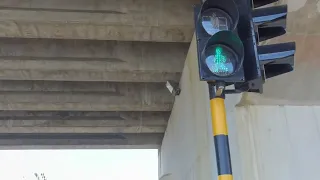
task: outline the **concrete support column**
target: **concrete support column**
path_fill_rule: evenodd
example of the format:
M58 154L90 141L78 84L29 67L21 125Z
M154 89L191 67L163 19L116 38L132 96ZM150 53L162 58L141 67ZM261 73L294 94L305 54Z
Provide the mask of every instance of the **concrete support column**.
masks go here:
M215 179L217 176L217 171L216 167L211 124L211 117L210 112L208 87L207 83L199 81L198 70L195 47L195 39L193 39L188 54L180 83L182 91L180 95L176 97L175 102L169 122L162 145L160 153L160 176L161 180L204 180ZM239 175L238 162L236 134L234 132L234 122L228 122L230 131L230 143L232 160L234 164L234 174L235 178ZM233 102L237 102L238 96L232 96L226 102L227 106L234 107ZM226 108L230 111L234 111L234 108ZM234 113L227 113L232 115Z

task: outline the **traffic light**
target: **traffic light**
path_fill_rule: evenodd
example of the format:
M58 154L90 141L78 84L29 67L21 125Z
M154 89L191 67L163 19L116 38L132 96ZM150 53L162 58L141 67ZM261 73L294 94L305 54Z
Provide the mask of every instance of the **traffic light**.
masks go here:
M270 45L259 46L259 42L267 40L282 35L286 33L286 28L287 6L278 6L265 8L261 7L276 2L276 0L242 0L207 0L201 5L196 5L194 9L195 15L194 17L197 43L197 51L200 80L208 82L209 90L213 135L217 162L218 180L233 180L228 136L225 105L224 104L225 94L243 92L245 91L262 93L265 80L288 72L292 71L294 63L295 43L285 43ZM227 85L234 85L234 90L224 89Z
M239 12L236 3L232 0L207 0L201 5L195 6L195 24L197 40L199 72L201 81L222 81L227 83L240 82L244 82L244 73L242 65L244 58L244 46L236 31L239 19Z
M293 42L276 44L266 45L259 46L259 43L285 34L286 32L286 21L288 12L287 5L274 6L265 8L261 7L279 1L277 0L254 0L251 7L254 8L251 12L253 29L255 38L252 40L257 42L254 48L257 60L257 61L252 60L246 61L244 63L246 82L244 83L235 83L235 87L239 92L244 91L263 93L263 85L267 78L268 79L294 70L294 65L295 43ZM250 49L250 47L245 47L246 49Z
M231 0L207 0L201 5L195 6L195 24L197 43L197 47L199 70L200 80L210 82L223 82L227 85L235 84L235 89L232 91L226 91L226 93L234 93L246 91L263 93L264 80L292 71L294 67L295 42L260 46L258 43L286 34L287 5L268 7L262 7L278 1L278 0L239 0L235 1Z

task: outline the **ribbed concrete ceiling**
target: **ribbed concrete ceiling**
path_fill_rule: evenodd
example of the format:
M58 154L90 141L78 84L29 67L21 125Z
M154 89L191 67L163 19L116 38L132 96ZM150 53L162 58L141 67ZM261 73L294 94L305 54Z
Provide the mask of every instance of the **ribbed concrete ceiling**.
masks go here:
M167 80L179 80L193 32L193 5L199 1L193 0L81 0L14 0L0 0L0 111L0 147L8 148L33 147L45 147L49 148L68 145L75 147L88 147L92 145L110 148L155 148L160 145L170 113L174 99L164 85Z
M13 1L7 0L1 0L0 5L1 35L7 37L15 37L46 38L69 39L85 39L108 40L135 41L177 42L190 42L193 34L192 17L192 5L198 1L192 0L123 0L119 1L115 0L67 0L48 0L44 1L40 0L17 0Z
M67 0L14 0L0 0L0 110L0 130L0 147L10 144L10 148L25 147L36 145L47 147L54 145L76 145L80 147L87 147L94 145L112 148L158 147L161 142L174 99L164 87L165 80L179 80L188 48L193 34L193 5L199 0ZM288 3L290 12L288 18L288 34L265 43L296 41L297 47L295 72L266 81L264 95L248 94L243 97L243 102L255 104L318 104L320 100L319 90L320 66L318 45L320 41L320 4L318 0L285 0L280 3Z

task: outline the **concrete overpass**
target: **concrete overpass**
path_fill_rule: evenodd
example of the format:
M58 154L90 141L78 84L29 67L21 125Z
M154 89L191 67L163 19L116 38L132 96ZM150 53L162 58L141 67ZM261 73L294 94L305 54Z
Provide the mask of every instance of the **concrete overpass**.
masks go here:
M125 148L159 148L168 122L174 99L164 85L167 80L179 81L188 49L193 35L192 6L196 1L168 0L127 0L123 1L103 0L73 0L69 1L59 0L50 0L46 1L32 0L0 1L0 134L0 146L4 148L28 148L32 146L47 148L70 148L82 147Z
M36 0L18 1L0 1L0 64L0 100L1 113L0 142L2 148L159 148L159 174L163 179L186 180L212 179L216 177L214 149L211 134L211 127L207 85L199 80L196 60L195 43L193 36L192 5L198 1L193 0L164 0L152 1L148 0L126 1L96 0L92 1L80 0L63 1L59 0L40 1ZM320 175L318 170L320 159L320 117L318 85L317 81L320 77L318 56L320 52L317 46L319 40L320 4L318 0L284 0L289 6L288 35L264 43L296 41L297 48L295 72L267 81L264 95L246 93L227 97L227 104L233 167L235 179L318 179ZM165 88L165 80L180 80L182 93L174 99Z

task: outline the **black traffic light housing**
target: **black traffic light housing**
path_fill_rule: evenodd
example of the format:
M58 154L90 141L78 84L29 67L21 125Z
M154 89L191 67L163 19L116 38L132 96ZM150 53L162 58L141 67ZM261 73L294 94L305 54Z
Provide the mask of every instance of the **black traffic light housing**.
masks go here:
M245 82L244 70L242 66L244 58L244 47L241 40L238 36L236 29L238 24L239 18L239 13L238 8L236 4L233 0L207 0L201 5L196 5L194 8L194 17L196 34L197 42L197 50L199 69L200 80L204 81L213 82L222 81L226 83L227 85L234 84L234 82ZM235 62L235 67L233 72L227 76L219 76L213 73L209 68L206 62L206 58L211 47L216 45L220 45L226 48L230 48L235 54L236 59ZM207 11L213 10L213 9L224 12L229 15L228 22L230 26L228 28L217 31L210 34L208 33L202 24L202 15L205 15Z
M295 42L259 46L260 42L286 34L286 22L288 11L286 5L269 7L265 8L264 6L279 1L277 0L213 0L207 0L201 5L196 5L194 9L195 17L194 16L197 42L197 47L199 70L200 80L210 82L222 82L228 85L234 84L235 89L227 93L252 92L263 93L263 85L266 79L274 77L294 70L294 66ZM224 45L232 49L237 54L238 60L237 67L233 73L223 77L215 75L208 67L206 60L207 56L206 51L216 44ZM227 29L223 29L219 31L209 34L202 25L202 15L211 9L219 9L229 15L232 25ZM209 21L206 23L217 23L214 21Z

